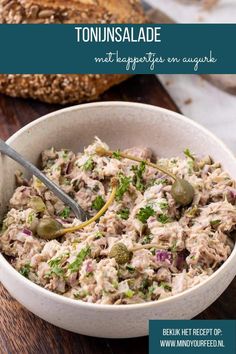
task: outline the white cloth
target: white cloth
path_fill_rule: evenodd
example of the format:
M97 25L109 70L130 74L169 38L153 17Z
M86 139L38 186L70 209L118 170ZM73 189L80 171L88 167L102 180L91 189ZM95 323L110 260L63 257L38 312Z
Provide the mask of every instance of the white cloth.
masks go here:
M236 154L236 97L220 90L196 75L159 75L159 78L164 86L183 113L190 118L200 123L210 130L225 142L231 149ZM180 0L145 0L153 7L157 6L161 10L171 17L177 22L182 23L195 23L200 21L210 23L229 22L236 23L236 0L219 0L216 6L207 12L200 4L187 4Z
M196 23L200 22L211 23L236 23L236 0L218 0L215 6L208 10L205 10L202 4L204 0L200 1L194 0L187 0L183 1L179 0L144 0L148 3L153 7L157 7L171 17L177 22L184 23Z

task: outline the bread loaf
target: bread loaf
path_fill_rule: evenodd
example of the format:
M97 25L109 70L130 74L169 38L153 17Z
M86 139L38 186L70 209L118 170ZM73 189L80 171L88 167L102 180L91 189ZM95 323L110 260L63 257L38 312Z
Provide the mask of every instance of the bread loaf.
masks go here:
M0 0L0 23L11 24L39 24L62 23L67 24L82 23L142 23L146 20L139 0L68 0ZM65 104L88 101L96 99L105 91L112 86L126 79L129 75L58 75L6 75L0 74L0 92L11 96L38 99L45 102Z
M1 0L0 17L0 23L50 23L115 23L142 23L144 20L144 15L139 0Z
M36 74L32 75L0 75L0 92L13 97L33 98L49 103L62 104L77 103L95 100L105 91L115 84L117 84L127 78L125 75L45 75L41 75Z

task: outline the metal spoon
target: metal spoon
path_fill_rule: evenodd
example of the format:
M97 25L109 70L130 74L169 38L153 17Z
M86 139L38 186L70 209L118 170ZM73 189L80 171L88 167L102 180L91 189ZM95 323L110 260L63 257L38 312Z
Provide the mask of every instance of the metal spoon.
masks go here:
M71 198L53 182L31 163L28 161L12 148L8 145L0 138L0 152L6 155L14 160L24 167L27 170L35 176L42 182L62 201L71 208L76 217L82 221L87 220L88 216L87 214L78 203Z

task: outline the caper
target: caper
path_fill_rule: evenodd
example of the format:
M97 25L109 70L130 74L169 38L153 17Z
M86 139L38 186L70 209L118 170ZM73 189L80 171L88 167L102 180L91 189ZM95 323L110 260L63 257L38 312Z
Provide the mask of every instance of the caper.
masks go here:
M194 189L192 185L187 181L184 179L179 179L178 177L174 183L171 190L171 194L175 201L177 203L183 206L185 206L189 204L193 201L194 195Z
M43 202L42 198L37 196L34 196L30 199L29 206L37 212L44 212L46 209L45 203Z
M119 264L124 264L130 261L131 257L131 253L123 243L117 243L113 245L110 251L109 256L111 258L115 258L116 262Z
M57 237L56 232L59 231L62 227L62 225L54 219L46 217L48 218L42 218L39 222L37 226L37 230L36 230L39 237L44 239L47 240L51 240L56 238Z

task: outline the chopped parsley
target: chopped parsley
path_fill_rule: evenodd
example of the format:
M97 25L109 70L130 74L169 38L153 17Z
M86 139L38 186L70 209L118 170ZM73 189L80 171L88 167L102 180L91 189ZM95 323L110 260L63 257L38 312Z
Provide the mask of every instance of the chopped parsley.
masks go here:
M135 271L135 267L131 266L133 265L128 264L127 263L126 268L129 272L134 272Z
M103 232L99 231L97 231L95 235L95 240L99 239L103 237L104 237L104 236Z
M72 273L77 272L80 268L82 264L85 259L90 253L90 249L88 246L82 249L81 250L74 261L73 262L69 264L68 268Z
M84 298L88 295L89 295L88 291L84 290L82 290L73 294L74 298L80 300L78 299L82 299Z
M71 183L71 182L68 178L64 178L63 181L64 184L66 185L70 185Z
M48 263L50 267L53 267L57 265L61 262L62 258L63 257L56 257L56 258L49 260Z
M126 176L121 173L119 175L119 182L116 193L116 200L121 200L123 196L128 190L131 182L131 178Z
M129 216L130 212L128 208L125 208L117 212L117 214L121 219L126 220L130 217Z
M166 290L171 291L172 289L172 288L168 283L162 282L160 283L160 287L164 288Z
M62 211L63 212L60 212L59 216L64 219L67 219L69 216L71 211L69 207L65 207Z
M115 279L112 283L112 284L115 289L118 289L119 284L118 283Z
M125 292L125 296L129 298L132 298L134 294L134 291L133 291L130 289Z
M65 276L64 275L64 271L62 267L60 265L62 258L63 257L59 257L52 259L49 261L48 260L49 267L50 265L50 270L46 275L50 276L50 275L54 274L58 276L59 277Z
M210 223L211 227L215 228L215 227L219 226L219 225L221 222L221 220L218 219L210 221Z
M152 236L151 235L147 235L145 236L144 236L141 242L143 245L148 244L151 242L152 238Z
M31 266L30 267L30 263L26 263L19 271L20 274L27 278L28 278Z
M164 214L159 214L161 215L158 215L157 219L160 223L165 224L171 221L169 217L168 216Z
M154 183L158 185L160 184L167 185L169 184L167 183L169 183L167 179L159 179Z
M117 150L112 153L112 157L118 160L122 159L121 158L121 153L119 149Z
M163 202L159 202L158 204L161 210L164 210L168 209L168 203L165 201L161 201Z
M150 251L154 257L156 254L156 248L154 247L150 249Z
M148 279L146 278L144 279L143 279L140 287L140 291L143 293L147 293L145 292L147 291L150 284L149 283Z
M187 147L184 151L184 155L189 158L193 160L195 160L195 158L188 148Z
M146 223L149 217L154 215L155 213L154 209L150 206L146 206L145 208L141 208L136 216L138 220L139 220L143 223Z
M92 209L96 210L97 211L101 210L101 209L105 204L105 202L103 198L101 197L103 196L98 195L95 199L92 204Z
M83 169L86 171L92 171L94 168L94 162L92 158L93 157L89 157L88 159L83 166Z
M148 294L150 295L154 294L153 293L156 289L157 288L153 285L149 287L148 290Z
M133 182L134 186L140 191L144 191L145 187L144 185L143 174L145 172L146 166L145 162L143 161L138 165L140 166L134 165L133 165L131 169L134 173Z

